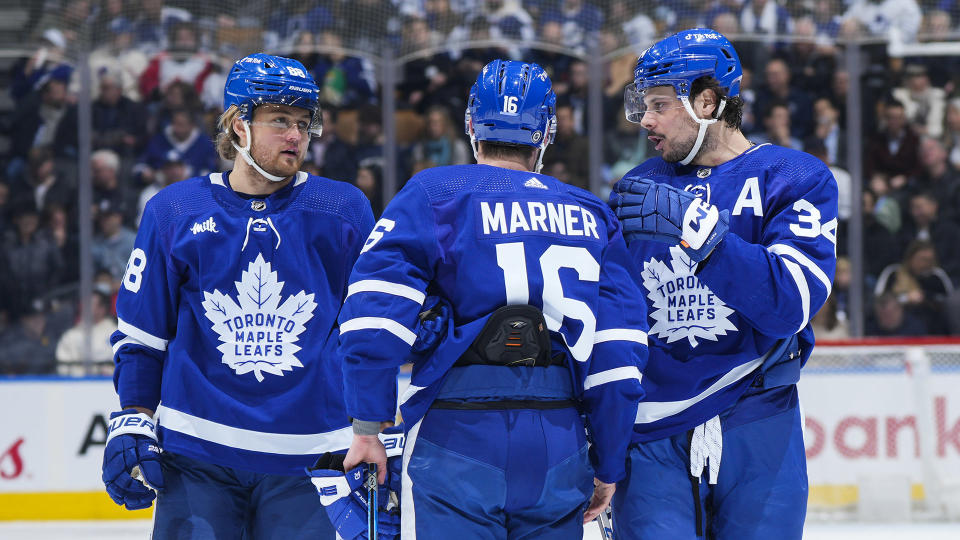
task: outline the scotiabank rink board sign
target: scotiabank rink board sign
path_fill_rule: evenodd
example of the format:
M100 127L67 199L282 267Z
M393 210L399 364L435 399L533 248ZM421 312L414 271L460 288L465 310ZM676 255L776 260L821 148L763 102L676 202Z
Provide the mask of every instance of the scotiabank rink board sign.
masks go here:
M120 407L111 379L103 378L96 379L0 380L0 502L0 519L78 519L111 517L149 519L151 514L143 511L129 512L115 505L105 493L101 479L101 467L109 414Z
M857 371L804 370L798 387L805 416L805 442L812 503L821 502L813 500L819 486L856 486L866 479L882 477L905 477L913 487L914 497L923 492L917 489L931 478L941 481L960 481L960 365L957 369L932 371L919 380L909 370ZM851 504L848 496L833 499L833 504Z

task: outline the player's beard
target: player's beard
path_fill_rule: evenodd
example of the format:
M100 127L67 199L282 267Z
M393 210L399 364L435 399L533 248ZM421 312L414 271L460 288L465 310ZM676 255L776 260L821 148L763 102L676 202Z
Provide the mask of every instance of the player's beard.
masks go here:
M699 124L687 115L684 118L686 136L677 139L675 143L670 145L671 149L663 153L662 158L665 162L674 163L679 162L687 157L696 142L699 131ZM716 148L717 142L708 127L701 145L691 162L695 161L697 157Z
M258 146L254 140L251 150L251 154L255 161L268 173L286 178L292 176L298 172L304 161L306 153L297 148L298 153L295 159L289 159L292 157L275 149L268 150Z

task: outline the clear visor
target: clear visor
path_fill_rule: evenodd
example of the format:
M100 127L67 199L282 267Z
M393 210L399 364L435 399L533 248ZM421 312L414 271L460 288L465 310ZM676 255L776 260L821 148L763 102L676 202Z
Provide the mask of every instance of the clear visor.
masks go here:
M637 89L635 83L630 83L625 86L624 91L624 110L626 119L633 123L640 123L646 113L657 114L661 114L669 110L684 107L682 103L677 97L673 96L658 94L648 94L645 89Z

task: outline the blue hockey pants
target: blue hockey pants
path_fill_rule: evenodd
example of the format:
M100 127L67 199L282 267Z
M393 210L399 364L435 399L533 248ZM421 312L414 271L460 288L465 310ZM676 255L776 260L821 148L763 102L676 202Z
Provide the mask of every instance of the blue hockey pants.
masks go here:
M618 540L694 540L698 538L717 540L799 540L802 536L808 493L805 455L796 387L791 385L769 389L754 389L720 416L723 433L722 456L717 485L708 485L706 468L701 480L692 482L689 470L689 435L683 433L664 439L630 445L627 478L618 484L613 501L614 536ZM705 536L697 535L698 511ZM757 416L755 410L763 410L767 416ZM694 494L698 494L700 505L695 504Z

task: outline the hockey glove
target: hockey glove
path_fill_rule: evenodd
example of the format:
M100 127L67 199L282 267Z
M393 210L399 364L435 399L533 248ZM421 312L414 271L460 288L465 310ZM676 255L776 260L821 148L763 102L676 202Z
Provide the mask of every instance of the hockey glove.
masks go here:
M344 454L324 453L313 466L306 469L320 496L323 505L340 538L344 540L368 540L368 497L365 482L367 464L362 464L345 473L343 466ZM402 425L386 429L380 436L387 450L388 459L387 466L388 470L386 483L377 491L378 511L378 540L398 540L400 536L400 503L403 432Z
M156 424L149 416L134 409L126 409L111 414L102 468L102 478L109 496L119 505L125 505L128 510L149 508L156 497L156 491L165 488L160 463L160 450L156 436Z
M418 317L418 323L416 328L417 338L412 346L412 352L419 354L428 354L439 345L447 331L448 324L451 318L451 311L450 304L444 299L438 296L429 296L424 300L423 309Z
M707 258L728 231L729 210L720 211L714 206L688 192L644 178L624 177L614 187L614 193L611 198L611 206L621 222L624 236L628 243L637 240L655 240L679 245L694 262L699 262Z

